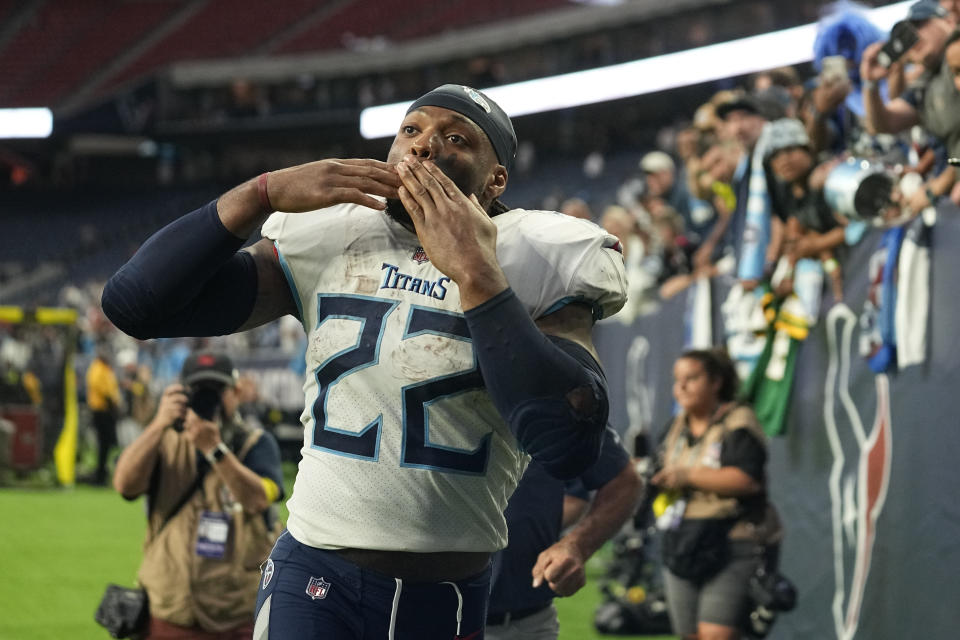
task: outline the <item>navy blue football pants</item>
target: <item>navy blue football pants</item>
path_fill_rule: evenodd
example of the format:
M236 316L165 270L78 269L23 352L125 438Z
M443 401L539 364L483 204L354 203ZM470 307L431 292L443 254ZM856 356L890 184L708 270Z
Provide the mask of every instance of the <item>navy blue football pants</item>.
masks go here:
M297 542L288 531L284 531L263 567L256 609L255 640L482 640L490 582L490 568L476 575L457 582L413 583L361 568L330 551L310 547Z

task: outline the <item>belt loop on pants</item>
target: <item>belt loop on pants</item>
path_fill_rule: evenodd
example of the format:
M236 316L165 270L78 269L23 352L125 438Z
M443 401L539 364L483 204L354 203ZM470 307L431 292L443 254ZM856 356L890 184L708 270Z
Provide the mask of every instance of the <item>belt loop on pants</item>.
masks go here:
M532 607L505 612L495 613L488 613L486 623L489 626L507 625L512 621L517 621L531 616L549 607L553 603L550 601Z

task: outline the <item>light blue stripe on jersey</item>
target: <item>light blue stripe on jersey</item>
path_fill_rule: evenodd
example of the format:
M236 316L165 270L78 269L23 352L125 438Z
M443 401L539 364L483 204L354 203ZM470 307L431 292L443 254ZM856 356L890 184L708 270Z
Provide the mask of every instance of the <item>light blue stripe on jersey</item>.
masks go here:
M602 307L595 302L590 300L583 296L568 296L559 300L552 305L544 312L543 316L551 314L572 303L580 303L589 305L591 309L593 317L595 321L602 319L604 315Z
M280 251L277 242L273 242L279 262L288 284L297 307L299 319L303 322L305 320L300 296L294 280L292 272L286 260Z

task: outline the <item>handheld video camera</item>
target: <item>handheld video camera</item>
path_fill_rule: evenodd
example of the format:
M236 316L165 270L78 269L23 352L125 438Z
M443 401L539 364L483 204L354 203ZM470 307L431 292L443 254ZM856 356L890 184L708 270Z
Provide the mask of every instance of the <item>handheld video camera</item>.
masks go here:
M888 41L884 43L878 54L877 60L883 67L888 68L895 62L899 60L919 39L919 35L913 24L905 20L896 23L891 31L890 37Z

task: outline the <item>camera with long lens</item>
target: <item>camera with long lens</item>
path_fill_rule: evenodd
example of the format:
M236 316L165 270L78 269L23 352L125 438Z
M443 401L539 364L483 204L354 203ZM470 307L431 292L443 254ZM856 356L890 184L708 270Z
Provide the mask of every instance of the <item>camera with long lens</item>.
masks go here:
M828 175L824 185L824 198L832 210L848 220L869 222L878 226L882 224L887 213L894 204L894 191L895 179L891 172L885 165L860 158L850 158L832 169Z
M747 621L747 631L750 637L759 639L766 637L776 619L777 613L791 611L796 605L797 594L796 588L789 579L784 576L768 563L763 563L749 580L748 590L754 605Z

